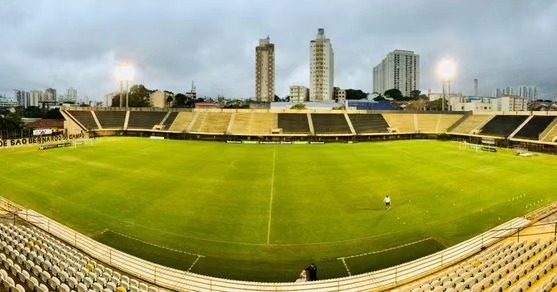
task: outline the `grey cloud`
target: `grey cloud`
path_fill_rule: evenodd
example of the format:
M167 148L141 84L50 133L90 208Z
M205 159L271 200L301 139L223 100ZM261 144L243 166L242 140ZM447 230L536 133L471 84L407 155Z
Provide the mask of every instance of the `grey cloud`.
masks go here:
M484 1L398 0L364 1L354 0L270 1L241 0L221 1L100 1L88 0L76 1L32 0L14 1L0 0L0 35L3 39L0 57L0 92L13 88L57 87L61 92L70 86L77 87L80 93L101 101L104 94L119 89L112 72L119 62L132 62L138 71L134 83L142 83L149 87L183 92L194 79L200 94L210 96L251 97L254 93L254 53L258 40L269 34L276 47L276 91L280 96L288 95L288 86L298 84L307 86L309 82L309 41L314 38L318 27L324 27L326 34L332 41L335 52L335 85L344 88L359 88L372 92L372 68L389 52L395 49L410 49L421 55L421 89L439 90L440 84L435 75L435 63L444 56L450 55L459 62L459 72L453 83L453 90L471 94L473 78L479 78L481 94L490 94L493 87L511 85L530 84L539 86L546 97L557 96L555 76L557 61L553 56L556 47L557 5L554 1L537 0L529 1Z

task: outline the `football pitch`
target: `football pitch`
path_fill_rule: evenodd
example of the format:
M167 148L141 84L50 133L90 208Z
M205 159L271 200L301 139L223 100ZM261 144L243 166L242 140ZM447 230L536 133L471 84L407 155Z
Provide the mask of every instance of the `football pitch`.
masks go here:
M158 140L112 137L98 140L89 145L41 151L34 147L0 150L1 196L52 218L103 243L153 262L201 274L231 279L258 281L295 281L300 271L313 262L317 264L320 279L348 276L383 268L421 257L465 240L517 216L521 216L552 202L555 197L554 181L557 157L545 155L521 157L511 150L501 150L496 153L466 150L459 143L424 140L344 144L302 145L254 145L213 142ZM383 200L386 194L392 198L392 209L386 211Z

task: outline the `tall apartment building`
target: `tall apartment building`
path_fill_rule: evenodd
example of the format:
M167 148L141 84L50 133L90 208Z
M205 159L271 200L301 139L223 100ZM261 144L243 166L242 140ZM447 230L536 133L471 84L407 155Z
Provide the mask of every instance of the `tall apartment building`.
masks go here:
M499 97L501 97L509 95L515 96L522 97L529 100L534 100L538 99L538 92L537 87L533 86L506 86L508 87L500 88L496 88L494 91L494 96Z
M410 96L410 91L419 89L420 73L420 66L419 55L414 53L413 51L401 50L396 50L389 53L382 61L382 62L373 68L373 87L375 92L383 94L387 90L395 88L401 91L403 95Z
M47 88L44 93L43 100L43 101L52 102L56 102L57 98L57 94L56 89L51 88Z
M69 102L77 103L77 98L78 100L77 94L77 90L74 88L71 87L67 89L66 95L64 99L64 101Z
M310 101L322 102L323 101L331 101L334 97L334 54L332 45L329 39L325 37L324 29L319 27L317 36L315 40L311 40L310 45Z
M14 90L15 94L15 96L18 106L22 106L26 108L27 107L31 106L31 97L30 92L29 92L22 90Z
M256 47L256 100L261 101L270 102L274 101L275 91L275 79L274 81L275 74L275 67L274 44L271 43L269 37L259 40L259 46Z
M44 92L40 90L32 90L31 93L31 100L34 106L40 106L40 104L43 100L44 96Z
M308 87L302 86L290 86L290 101L293 102L301 102L308 101L309 91Z

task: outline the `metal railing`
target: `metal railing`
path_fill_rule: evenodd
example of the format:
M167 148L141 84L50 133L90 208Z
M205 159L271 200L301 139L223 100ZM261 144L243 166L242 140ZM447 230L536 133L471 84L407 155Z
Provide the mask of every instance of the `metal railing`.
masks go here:
M380 290L394 287L425 276L469 257L521 229L531 224L531 221L521 217L513 219L477 236L434 254L406 263L385 269L358 275L333 279L302 283L270 283L230 280L200 275L189 272L166 267L135 257L98 242L33 210L23 208L4 198L0 197L0 207L60 239L98 260L142 280L147 281L168 289L183 291L195 290L204 291L229 291L233 290L254 291L313 291Z

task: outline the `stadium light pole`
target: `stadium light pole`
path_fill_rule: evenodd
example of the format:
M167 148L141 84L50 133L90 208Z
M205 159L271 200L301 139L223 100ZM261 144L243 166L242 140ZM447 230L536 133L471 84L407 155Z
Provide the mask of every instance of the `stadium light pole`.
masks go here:
M117 78L120 82L120 108L122 108L123 96L123 85L125 81L126 87L126 109L128 109L129 105L128 101L129 97L129 82L133 79L134 71L133 67L131 65L127 64L121 64L116 67L116 74Z
M450 94L450 84L451 80L455 78L456 72L456 64L453 60L449 59L443 59L438 63L437 68L437 74L440 78L442 82L442 111L446 110L445 109L445 98L446 94L445 87L445 83L448 83L449 89L449 96Z

